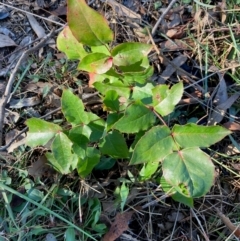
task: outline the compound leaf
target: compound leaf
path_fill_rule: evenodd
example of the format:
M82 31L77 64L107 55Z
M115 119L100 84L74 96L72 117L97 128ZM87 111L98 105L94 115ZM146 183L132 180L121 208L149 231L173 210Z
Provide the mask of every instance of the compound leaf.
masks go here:
M220 126L201 126L191 123L183 126L177 125L175 125L172 130L172 135L176 142L182 147L208 147L213 144L219 141L231 133L229 130Z
M32 118L28 120L27 121L26 123L29 128L29 130L27 136L27 144L32 147L48 144L46 143L51 140L59 131L62 131L62 128L58 125L36 118Z
M214 166L209 156L198 148L196 146L191 148L187 148L177 152L174 152L165 157L162 164L163 175L167 182L173 186L178 192L185 196L194 198L199 197L205 195L213 184L214 176Z
M130 163L131 165L135 164L146 163L158 163L162 161L164 157L172 153L175 148L175 145L173 140L171 136L171 132L169 128L165 126L157 126L152 128L143 135L138 142L135 147L133 153Z

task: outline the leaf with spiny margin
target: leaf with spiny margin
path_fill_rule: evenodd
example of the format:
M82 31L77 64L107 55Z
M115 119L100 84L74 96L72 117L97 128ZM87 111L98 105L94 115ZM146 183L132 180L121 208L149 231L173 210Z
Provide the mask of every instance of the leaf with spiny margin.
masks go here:
M103 45L112 41L113 39L113 33L109 27L105 18L100 14L88 6L84 0L68 0L68 7L67 16L68 24L73 34L78 41L86 45L91 46L96 46Z
M209 156L198 148L196 147L190 147L170 154L165 157L162 163L163 176L169 184L170 184L180 193L185 196L194 198L204 196L210 189L213 184L214 176L214 166Z
M170 89L169 89L167 85L159 85L155 87L152 91L153 95L153 104L154 110L158 113L163 116L165 116L171 113L174 109L177 104L181 99L183 94L183 84L184 83L180 82L176 84Z
M68 122L69 122L74 126L81 124L88 124L89 120L88 119L87 112L85 112L83 103L81 99L75 95L69 90L64 90L62 96L61 101L62 107L62 111L64 115Z
M129 157L129 153L127 145L125 139L122 134L115 130L112 130L114 131L108 133L102 140L99 145L100 149L100 150L102 153L103 154L108 155L115 158L127 158Z
M141 43L134 42L132 43L123 43L118 45L114 48L113 48L111 52L113 57L113 61L114 65L121 66L128 66L136 63L140 61L149 54L153 47L152 45Z
M132 157L130 161L130 165L145 163L155 163L160 162L168 155L173 152L176 148L175 144L171 136L171 132L169 128L165 126L157 126L152 128L143 135L140 139L135 146Z
M136 133L142 130L146 130L152 126L155 122L156 117L155 116L151 110L146 107L141 103L136 102L126 108L125 112L123 116L123 117L118 120L113 127L115 129L119 130L120 132L127 133Z
M59 50L65 53L68 59L73 60L79 59L79 60L84 58L87 54L83 46L83 44L79 43L75 37L73 35L69 27L70 26L66 26L60 33L57 38L57 46Z
M183 126L179 125L175 125L172 130L172 135L176 142L182 147L208 147L217 142L221 140L232 132L228 130L227 129L220 126L200 126L193 123L188 124Z
M62 174L67 174L73 171L76 167L77 163L77 159L78 159L76 155L72 153L71 149L72 147L72 143L70 140L64 133L60 132L61 133L58 133L53 141L52 146L52 153L46 153L46 156L51 164L52 164L54 168Z
M42 145L42 146L47 144L58 132L62 131L62 128L58 125L42 120L38 118L32 118L28 120L27 119L26 123L29 128L29 130L27 134L27 145L31 147L34 147Z
M78 69L91 73L101 74L105 73L112 68L112 57L107 55L103 53L90 53L82 59L78 66Z

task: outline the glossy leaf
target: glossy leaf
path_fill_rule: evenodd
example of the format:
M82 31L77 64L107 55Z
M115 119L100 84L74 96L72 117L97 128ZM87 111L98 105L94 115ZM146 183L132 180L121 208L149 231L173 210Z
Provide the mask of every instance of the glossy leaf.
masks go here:
M231 132L225 128L224 128L220 126L201 126L191 123L183 126L177 125L173 126L172 133L173 137L178 144L182 147L208 147L213 144L214 144L222 139L226 136L230 134L231 134Z
M85 177L91 173L94 167L98 164L100 159L100 155L99 151L95 148L91 147L88 147L86 153L86 158L83 160L79 160L77 165L77 169L78 173L81 177Z
M94 86L98 91L104 95L105 95L107 91L111 90L115 90L118 94L119 96L128 98L130 94L130 87L125 85L120 81L115 81L112 83L107 82L105 83L96 82L95 81Z
M163 163L162 162L163 175L167 182L171 184L178 192L185 196L190 197L199 197L205 195L213 184L214 176L214 166L209 156L198 148L196 146L191 148L187 148L177 152L172 153L165 157Z
M116 46L112 51L113 61L114 65L121 66L128 66L136 63L140 61L146 56L148 55L151 50L153 46L148 44L140 43L136 43L138 42L134 43L123 43Z
M68 59L72 60L76 59L80 59L84 58L87 54L82 44L78 42L76 38L73 35L69 27L67 25L60 33L57 38L57 46L59 50L65 53Z
M73 34L78 41L86 45L92 46L96 46L105 44L111 42L113 39L113 33L109 27L105 18L100 14L94 10L89 7L84 0L68 0L68 9L67 16L68 24Z
M157 86L152 90L153 94L153 102L154 110L160 114L160 115L165 116L171 113L174 109L177 103L181 100L183 93L183 84L182 82L178 82L180 83L174 85L170 90L167 85L159 85Z
M62 131L62 128L58 125L52 123L36 118L32 118L28 120L27 119L26 123L29 128L29 130L27 136L27 145L34 147L47 144L58 132Z
M169 128L165 126L157 126L152 128L144 134L135 146L132 157L130 161L131 165L135 164L146 163L160 163L165 157L171 153L172 153L175 148L175 144L171 136L171 133Z
M107 91L105 96L103 102L106 107L106 109L109 109L113 111L119 111L119 107L120 103L119 100L119 96L115 90L111 90Z
M140 131L141 130L146 130L152 126L155 122L155 116L152 112L152 111L140 103L134 103L127 108L122 118L121 118L117 121L113 127L121 132L128 133L136 133Z
M99 145L100 149L100 150L102 153L103 154L108 155L115 158L128 158L129 156L128 148L126 143L125 139L122 134L115 130L112 130L114 131L108 133L103 139Z
M65 117L73 126L81 124L87 124L88 122L88 118L87 114L84 110L84 106L82 100L71 92L70 90L64 90L62 96L61 102L62 106L62 111Z
M152 176L157 170L159 166L159 162L149 162L143 166L139 173L140 177L140 180L143 181L150 179Z
M154 87L152 83L147 83L146 85L142 86L137 86L133 87L132 98L132 99L137 100L141 100L142 103L146 105L148 105L152 103L152 90Z
M72 143L69 139L65 134L61 132L62 133L57 134L52 144L52 153L46 153L47 158L56 170L63 174L67 174L71 172L75 167L76 157L73 153L72 155L71 147L72 149Z
M109 56L103 53L90 53L82 59L78 66L78 69L88 72L92 73L101 74L106 73L112 66L112 57Z
M93 46L91 47L91 51L94 53L102 53L106 55L110 56L111 54L108 48L106 47L108 46L102 45L100 46Z
M115 164L116 163L116 159L109 157L103 157L105 156L101 157L100 162L96 165L94 169L97 170L108 170L112 168Z

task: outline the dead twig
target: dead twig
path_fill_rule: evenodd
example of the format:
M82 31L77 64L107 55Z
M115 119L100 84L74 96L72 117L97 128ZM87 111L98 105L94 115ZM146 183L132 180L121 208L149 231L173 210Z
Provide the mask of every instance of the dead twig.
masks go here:
M151 33L152 35L153 36L154 36L157 29L160 24L166 15L170 10L171 8L178 0L172 0L169 4L165 11L163 12L158 20L154 26Z
M10 93L11 95L12 86L15 80L16 75L21 65L28 56L28 55L37 50L43 47L46 43L51 37L55 32L54 28L50 33L45 36L37 45L25 51L20 58L17 63L11 74L6 87L5 90L4 94L0 100L0 146L1 146L3 142L2 138L3 136L3 127L4 123L5 109L6 105L9 101Z

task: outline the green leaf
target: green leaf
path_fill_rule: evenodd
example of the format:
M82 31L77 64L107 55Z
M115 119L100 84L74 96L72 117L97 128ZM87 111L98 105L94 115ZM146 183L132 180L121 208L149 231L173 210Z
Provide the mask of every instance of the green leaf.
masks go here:
M75 234L76 236L74 228L70 227L66 230L64 237L65 235L65 241L75 241L76 239L75 238Z
M78 97L73 94L70 90L64 90L62 96L61 102L62 106L62 111L65 117L73 126L81 124L88 124L89 121L88 120L87 112L84 111L84 106L82 100Z
M160 85L156 86L152 91L153 93L153 102L154 110L160 114L160 115L165 116L171 113L174 109L177 103L181 100L183 93L183 84L182 82L178 82L180 83L176 84L169 90L167 85Z
M59 50L65 53L68 59L72 60L76 59L80 59L84 58L87 54L82 44L78 42L76 38L73 35L69 27L67 25L60 33L57 38L57 46Z
M153 75L154 71L153 67L151 66L147 68L140 72L132 72L124 73L124 76L123 81L130 84L133 83L145 84L152 75Z
M91 47L91 51L94 53L102 53L107 55L110 56L111 54L109 50L105 45L100 45L102 46L93 46Z
M112 130L114 131L108 133L104 138L99 145L101 153L104 154L108 155L115 158L128 158L129 156L128 148L124 138L122 135L122 134L115 130Z
M213 184L214 176L214 166L209 156L198 148L196 146L191 148L187 148L177 152L172 153L165 157L163 163L162 162L163 175L167 182L173 186L178 192L185 196L190 197L199 197L205 195L210 189Z
M155 163L160 162L176 148L173 140L171 136L171 132L169 128L165 126L155 126L145 133L135 146L132 157L130 161L130 165L144 163Z
M112 168L115 164L116 163L116 159L114 159L110 157L103 157L105 156L101 157L100 162L96 165L94 169L97 170L108 170Z
M119 99L119 96L115 90L110 90L108 91L107 91L103 101L104 105L108 108L107 109L113 110L111 111L117 111L115 112L119 111L119 107L120 103L118 99Z
M153 46L148 44L140 43L124 43L117 45L112 51L113 61L114 65L121 66L126 66L131 65L140 61L146 56L148 55L151 50Z
M78 69L88 72L92 73L101 74L105 73L112 68L112 57L109 56L103 53L90 53L82 59L78 66Z
M106 20L103 16L94 10L89 7L84 0L68 0L68 10L67 14L68 24L73 34L79 42L90 46L94 46L103 45L112 41L113 39L113 33L109 27Z
M113 125L124 115L121 113L109 113L107 117L106 123L107 125L107 129L105 130L110 131L108 130L112 129Z
M163 176L162 178L161 176L160 181L160 183L162 188L165 193L171 195L171 196L174 200L192 208L193 206L193 198L189 197L187 197L176 191L176 189L167 182L166 181Z
M77 154L78 158L84 159L86 155L86 151L88 143L90 142L89 139L92 132L90 128L88 126L84 125L83 126L79 126L72 128L69 132L69 138L73 143L73 144L72 148L74 153Z
M137 86L133 87L133 92L131 98L135 100L141 100L142 103L146 105L148 105L152 103L152 90L154 87L152 83L147 83L146 85L142 86Z
M83 177L83 178L90 174L95 166L99 163L100 158L100 154L98 150L92 147L88 147L86 153L86 158L83 160L79 160L77 165L77 169L79 176Z
M142 168L139 174L140 176L140 180L143 181L150 179L152 176L157 170L159 166L159 162L149 162L145 164Z
M125 204L127 200L129 193L129 189L125 184L125 182L123 182L121 186L122 187L117 187L114 193L117 198L116 202L119 203L120 203L120 207L122 212L123 212Z
M56 170L63 174L67 174L71 172L72 171L71 167L75 161L76 156L71 152L72 144L72 143L69 139L65 134L61 132L62 133L57 134L52 144L52 153L46 153L47 158Z
M125 84L120 81L115 81L112 83L108 82L104 83L96 82L95 81L94 86L101 94L105 95L107 91L111 90L115 90L118 94L119 96L128 98L130 94L130 87L125 85Z
M141 130L146 130L152 126L155 122L155 116L152 112L152 111L140 103L135 103L131 105L126 109L126 110L123 117L117 121L113 127L121 132L128 133L135 133L140 131Z
M29 128L29 130L27 136L27 145L31 147L33 147L47 144L47 142L51 140L58 132L62 131L62 128L58 125L36 118L32 118L28 120L27 119L26 123Z
M104 132L105 127L105 123L103 119L94 114L89 112L87 114L89 121L88 126L91 130L92 132L90 136L90 142L94 142L99 141L99 140L102 136Z
M220 126L201 126L191 123L183 126L177 125L175 125L172 130L172 135L176 142L182 147L208 147L213 144L219 141L231 133L229 130Z

